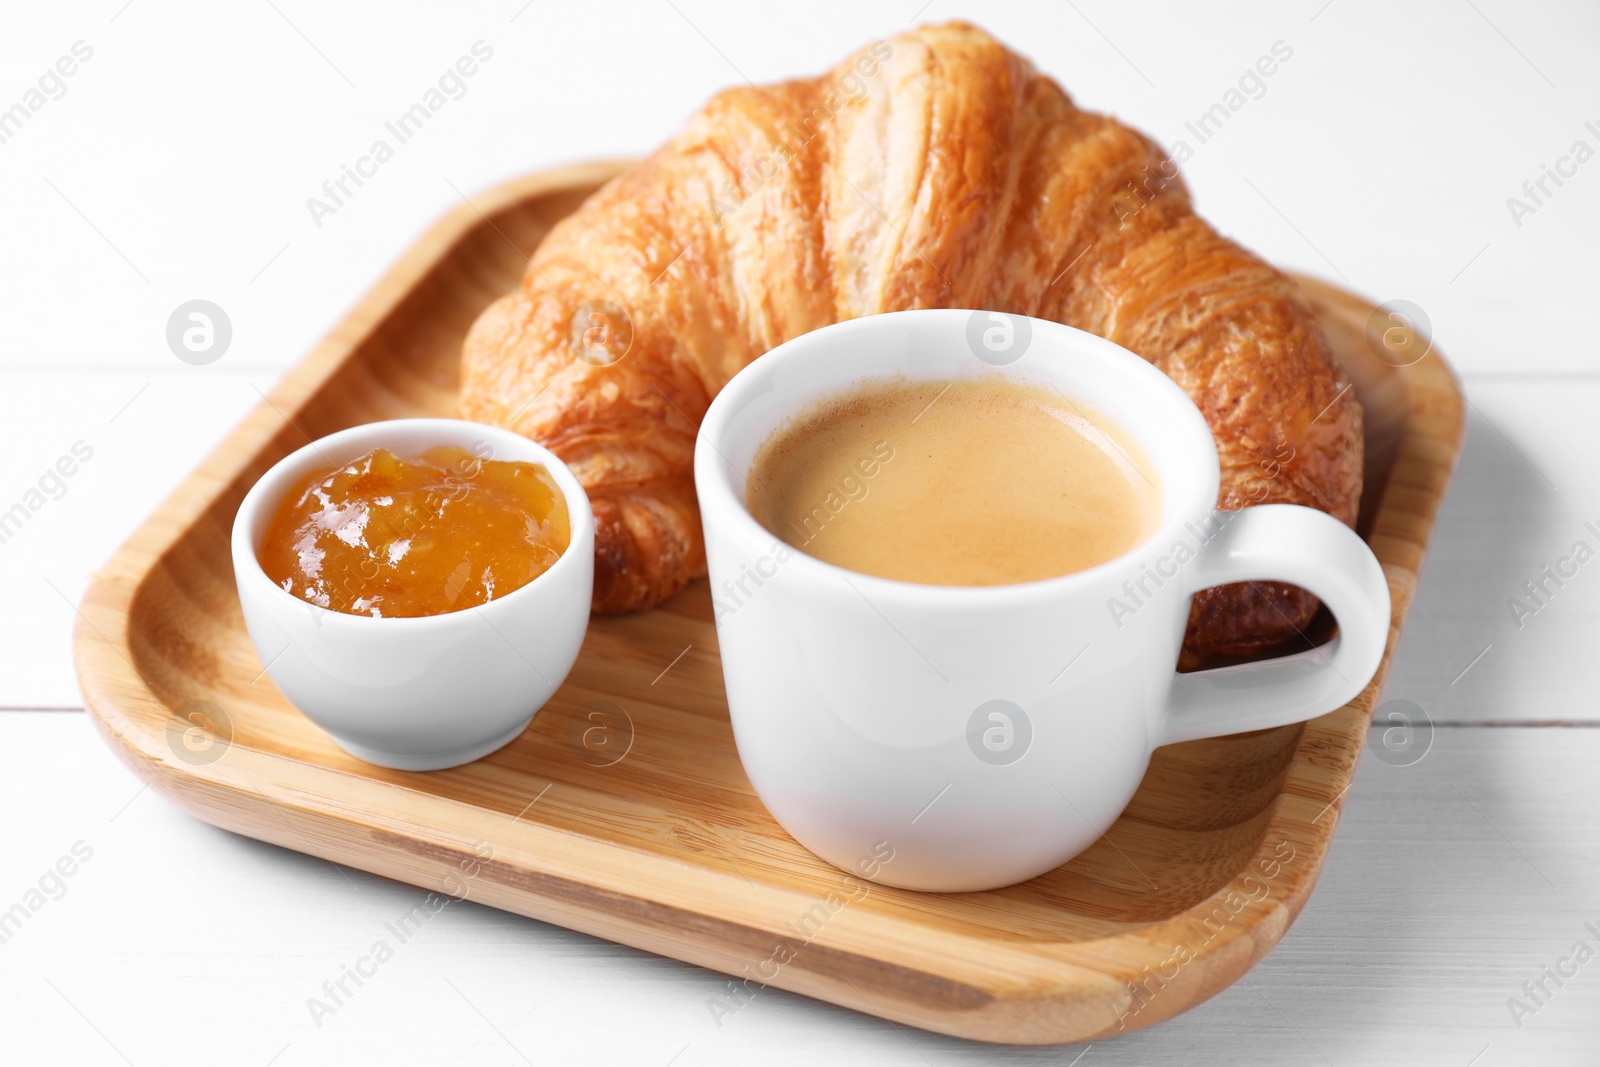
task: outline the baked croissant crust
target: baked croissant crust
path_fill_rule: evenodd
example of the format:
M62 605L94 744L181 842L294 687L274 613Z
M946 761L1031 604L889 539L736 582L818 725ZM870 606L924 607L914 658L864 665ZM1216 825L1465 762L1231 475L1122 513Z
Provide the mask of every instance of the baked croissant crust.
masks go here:
M1149 359L1188 392L1214 431L1221 458L1220 508L1282 501L1317 507L1353 525L1362 481L1362 412L1296 282L1220 235L1196 216L1178 170L1153 141L1111 118L1079 110L1060 87L978 28L953 23L920 28L864 49L821 78L723 91L645 162L606 185L547 234L518 288L485 310L464 342L461 400L463 416L509 427L545 444L571 466L590 494L596 520L595 611L648 609L704 573L704 551L692 478L695 433L712 397L742 366L787 339L841 320L910 308L961 307L1019 313L1060 321L1105 337ZM1297 637L1318 606L1304 590L1273 583L1248 583L1203 591L1194 599L1184 659L1253 653Z

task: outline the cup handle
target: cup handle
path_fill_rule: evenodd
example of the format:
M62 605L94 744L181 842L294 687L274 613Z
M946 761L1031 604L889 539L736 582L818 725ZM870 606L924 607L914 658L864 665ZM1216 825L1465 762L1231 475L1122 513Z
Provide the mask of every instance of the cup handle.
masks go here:
M1365 542L1339 520L1314 508L1270 503L1228 513L1223 529L1204 547L1194 565L1183 569L1189 594L1203 588L1240 581L1265 580L1289 582L1307 589L1327 604L1339 624L1339 635L1330 645L1271 660L1177 675L1159 745L1285 725L1337 710L1363 690L1381 662L1390 628L1391 602L1383 570Z

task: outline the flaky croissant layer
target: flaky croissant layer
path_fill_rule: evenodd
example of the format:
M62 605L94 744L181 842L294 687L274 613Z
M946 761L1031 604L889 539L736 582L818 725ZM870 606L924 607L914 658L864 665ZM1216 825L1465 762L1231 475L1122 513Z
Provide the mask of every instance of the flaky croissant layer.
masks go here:
M1361 411L1296 283L1217 233L1196 216L1176 168L1150 139L1110 118L1079 110L1054 82L975 26L956 23L921 28L865 48L821 78L723 91L645 162L609 183L551 231L534 255L520 287L485 310L464 343L461 414L508 427L544 443L572 467L591 495L597 525L595 611L616 612L650 608L704 572L704 551L692 479L694 435L712 397L744 365L783 341L840 320L909 308L964 307L1020 313L1059 321L1106 337L1150 360L1186 390L1212 427L1222 460L1221 508L1282 501L1318 507L1353 525L1363 469ZM1308 623L1317 601L1295 587L1256 583L1204 591L1194 600L1185 657L1248 653L1274 645Z

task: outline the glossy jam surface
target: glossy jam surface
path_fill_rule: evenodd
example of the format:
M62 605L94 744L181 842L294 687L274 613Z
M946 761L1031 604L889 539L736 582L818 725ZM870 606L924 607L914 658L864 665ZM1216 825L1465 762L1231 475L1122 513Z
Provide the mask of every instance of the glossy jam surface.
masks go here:
M442 446L406 460L381 447L340 468L316 470L291 488L273 516L258 554L267 576L284 590L313 604L343 613L379 617L411 617L442 614L477 606L510 593L546 572L569 546L571 525L566 501L548 471L540 464L483 459L458 446Z

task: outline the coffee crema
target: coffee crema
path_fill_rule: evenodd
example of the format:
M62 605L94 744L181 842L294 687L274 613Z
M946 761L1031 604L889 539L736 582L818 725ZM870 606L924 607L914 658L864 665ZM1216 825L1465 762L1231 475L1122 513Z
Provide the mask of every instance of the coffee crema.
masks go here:
M824 400L778 428L756 452L747 486L746 505L759 523L785 543L812 556L855 572L908 582L954 586L990 586L1048 579L1083 570L1118 557L1145 539L1160 522L1161 495L1147 461L1116 427L1050 388L994 377L918 382L898 378L869 381Z

